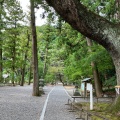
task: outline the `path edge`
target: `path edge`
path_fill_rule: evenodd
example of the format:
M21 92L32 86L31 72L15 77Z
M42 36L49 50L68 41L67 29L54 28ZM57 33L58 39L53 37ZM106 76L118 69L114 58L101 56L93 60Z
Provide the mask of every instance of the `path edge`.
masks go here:
M54 86L51 91L48 93L46 101L45 101L43 109L39 120L44 120L45 113L48 101L49 97L49 96L54 89Z

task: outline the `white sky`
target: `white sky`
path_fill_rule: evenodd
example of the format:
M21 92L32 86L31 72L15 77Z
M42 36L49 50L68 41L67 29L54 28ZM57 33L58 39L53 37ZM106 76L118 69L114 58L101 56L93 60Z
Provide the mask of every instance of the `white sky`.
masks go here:
M41 14L43 10L42 9L38 9L37 11L36 9L36 24L37 26L41 26L41 25L45 24L46 20L41 18L40 19L40 14ZM29 11L28 6L30 5L30 1L29 3L30 0L17 0L21 2L20 3L23 9L24 12L25 10L25 12Z

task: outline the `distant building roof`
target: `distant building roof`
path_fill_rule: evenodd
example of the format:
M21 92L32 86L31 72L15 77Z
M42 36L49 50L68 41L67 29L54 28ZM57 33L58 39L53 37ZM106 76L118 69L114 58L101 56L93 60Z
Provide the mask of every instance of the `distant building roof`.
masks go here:
M91 78L86 78L82 80L82 82L86 82L91 80Z

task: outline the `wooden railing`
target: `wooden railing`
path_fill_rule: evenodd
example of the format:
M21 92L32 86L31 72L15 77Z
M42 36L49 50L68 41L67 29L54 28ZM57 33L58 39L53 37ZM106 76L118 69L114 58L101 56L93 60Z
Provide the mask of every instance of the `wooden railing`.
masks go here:
M70 99L69 97L67 104L65 104L70 106L71 107L67 110L69 110L69 112L77 112L78 113L78 117L75 119L86 120L92 120L93 115L94 116L98 118L101 118L101 120L109 120L109 119L102 116L96 113L93 113L89 111L82 109L82 105L81 107L77 105L76 104L75 99ZM78 97L77 96L77 98L78 98Z

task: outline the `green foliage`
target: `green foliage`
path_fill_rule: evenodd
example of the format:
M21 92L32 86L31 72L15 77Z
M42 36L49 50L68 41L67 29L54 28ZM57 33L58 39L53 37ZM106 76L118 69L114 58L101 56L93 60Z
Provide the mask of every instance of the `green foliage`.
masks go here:
M116 76L113 76L111 77L107 80L104 82L104 86L109 86L107 87L111 86L115 86L117 84L116 80Z
M94 41L92 48L87 46L86 38L75 30L68 24L64 22L62 18L58 16L52 8L47 6L46 2L43 0L35 0L35 7L43 7L45 10L42 15L43 19L46 15L48 19L46 24L37 28L38 49L39 73L39 77L44 76L43 72L45 69L45 78L47 82L53 82L57 73L59 72L64 75L64 81L66 77L68 82L75 83L80 82L82 78L89 77L93 77L91 65L91 61L96 63L99 71L100 77L105 86L114 85L116 82L115 77L115 69L111 58L105 49L96 43ZM24 64L26 64L26 79L28 79L30 64L31 66L31 40L27 47L27 41L28 37L27 30L30 36L30 31L28 31L29 27L26 27L21 24L20 25L20 21L24 21L25 16L21 8L19 3L15 0L10 0L5 2L5 7L7 14L4 13L3 9L1 9L0 13L2 13L2 17L5 16L6 26L7 28L4 33L4 37L3 50L3 56L5 60L3 64L4 66L4 70L11 73L13 65L15 69L15 76L16 74L20 76L20 71L23 67ZM112 21L113 15L116 11L113 0L105 0L101 2L101 0L82 0L80 1L90 9L98 14L102 13L106 17ZM15 49L15 53L14 64L13 63L13 52ZM25 54L27 51L27 59L25 62ZM93 52L88 52L90 48ZM104 78L106 74L107 78ZM57 20L56 16L57 15Z
M39 71L38 76L39 74L39 80L42 76L43 78L43 66L44 66L42 61L40 60L39 59L38 69Z
M55 74L53 73L47 73L45 77L45 82L48 83L54 84L55 82Z
M111 107L111 103L106 103L102 102L98 103L94 103L93 109L94 108L92 111L89 111L90 104L85 102L81 103L77 102L79 103L74 104L78 107L81 108L82 105L82 109L85 110L86 110L92 114L91 119L94 120L103 120L103 118L100 118L103 117L110 120L119 120L119 114L116 114L114 111L114 113L108 110L109 108L110 105ZM101 117L99 117L100 115Z
M113 114L115 115L119 115L120 105L120 96L117 96L115 102L117 103L113 103L113 104L109 106L107 110Z
M4 14L4 20L5 26L4 28L2 38L3 36L4 42L2 44L2 57L4 58L3 63L3 70L10 74L10 81L12 78L12 82L16 82L20 81L20 71L25 62L24 59L24 55L27 48L26 47L26 41L27 37L25 36L25 32L27 33L24 26L22 24L24 21L25 14L24 14L19 2L16 0L10 0L8 1L4 0L4 4L3 5L4 9L3 9L6 14Z
M116 8L115 0L103 0L105 1L101 0L90 0L92 1L88 0L81 0L82 3L86 6L87 6L87 8L93 11L94 12L95 12L100 15L106 18L111 21L115 22L119 20L116 20L116 18L114 16L118 10L117 6Z

